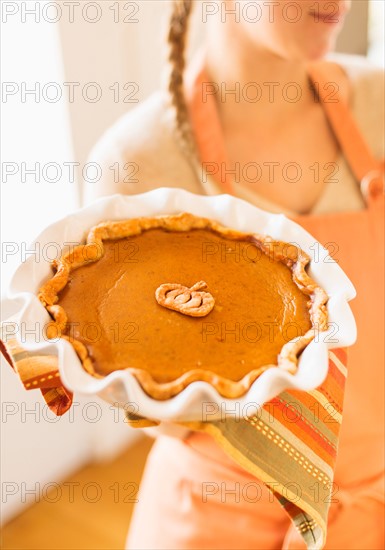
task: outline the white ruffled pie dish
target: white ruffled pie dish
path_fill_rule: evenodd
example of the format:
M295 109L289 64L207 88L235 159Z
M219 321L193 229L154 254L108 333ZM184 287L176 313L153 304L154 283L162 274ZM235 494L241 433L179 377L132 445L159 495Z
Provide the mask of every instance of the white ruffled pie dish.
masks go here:
M11 281L8 296L13 302L15 313L11 318L17 327L24 327L15 335L26 350L39 350L46 354L52 353L58 355L61 380L68 389L76 393L95 395L134 414L162 421L214 420L230 416L240 417L255 414L264 403L287 389L310 390L319 386L325 378L328 370L328 350L352 345L356 338L356 326L348 301L355 297L355 288L337 263L330 258L328 251L321 246L314 246L317 241L302 228L282 215L269 213L259 209L246 202L228 195L206 196L196 195L180 189L161 188L150 192L133 196L116 195L99 200L51 225L38 236L31 248L39 242L39 250L48 252L42 257L30 256L16 271ZM95 378L85 371L71 344L63 339L48 341L43 328L51 318L36 296L42 284L52 276L51 264L46 257L54 251L82 243L91 227L101 222L151 216L177 214L182 212L189 212L197 216L211 218L224 226L244 232L253 232L270 236L274 239L296 244L312 258L307 272L328 294L329 330L322 332L305 349L300 356L297 373L291 374L277 367L269 368L255 381L245 395L236 399L224 399L208 382L193 382L174 398L161 401L149 397L132 374L124 370L115 371L102 379ZM38 326L38 338L33 332Z

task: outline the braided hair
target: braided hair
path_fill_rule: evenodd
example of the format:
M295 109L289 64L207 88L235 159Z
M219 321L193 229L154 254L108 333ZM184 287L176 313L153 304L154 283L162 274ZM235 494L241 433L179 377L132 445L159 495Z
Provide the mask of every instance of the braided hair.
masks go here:
M171 69L168 86L172 105L175 109L176 121L176 129L181 142L182 148L192 156L195 151L195 145L190 125L188 112L184 92L184 80L183 75L186 62L185 55L188 26L189 20L193 5L193 0L173 0L172 11L170 21L168 34L169 54L169 61Z

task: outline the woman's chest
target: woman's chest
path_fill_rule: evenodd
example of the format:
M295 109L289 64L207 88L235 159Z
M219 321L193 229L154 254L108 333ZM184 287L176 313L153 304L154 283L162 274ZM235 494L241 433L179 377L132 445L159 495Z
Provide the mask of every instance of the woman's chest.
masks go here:
M257 126L246 128L225 128L224 136L227 158L221 164L221 178L225 177L227 172L232 172L235 182L246 186L264 198L279 205L284 209L305 213L311 210L321 197L327 186L336 186L340 185L342 157L338 144L323 114L319 112L307 120L297 121L293 124L283 123L281 128L276 125L274 129L266 127L261 131Z

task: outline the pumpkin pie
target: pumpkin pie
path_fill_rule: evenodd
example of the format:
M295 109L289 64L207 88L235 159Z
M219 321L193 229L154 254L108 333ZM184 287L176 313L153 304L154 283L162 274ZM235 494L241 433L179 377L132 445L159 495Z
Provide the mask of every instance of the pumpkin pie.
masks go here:
M215 221L185 213L181 214L103 222L89 230L85 244L74 247L53 264L55 273L40 289L38 296L52 318L45 328L48 338L63 337L73 345L85 370L95 377L104 377L116 370L129 370L148 395L159 400L167 399L177 394L194 381L206 381L213 385L222 396L232 399L243 395L254 381L268 368L277 367L295 373L301 353L318 332L327 328L327 293L307 274L310 257L296 245L274 240L270 236L240 232L221 225Z

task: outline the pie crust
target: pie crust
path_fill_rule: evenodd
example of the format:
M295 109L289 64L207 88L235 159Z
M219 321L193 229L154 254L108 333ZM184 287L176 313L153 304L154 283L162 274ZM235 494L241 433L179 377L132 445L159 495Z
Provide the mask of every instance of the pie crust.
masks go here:
M38 297L49 313L52 319L46 326L46 334L49 339L60 337L69 341L74 348L85 370L95 377L102 378L116 368L110 366L108 372L96 367L89 345L69 333L70 325L66 308L61 305L62 293L66 294L64 301L67 305L71 295L71 280L75 271L97 262L103 258L108 243L119 243L123 239L149 235L157 235L156 231L146 234L149 230L157 230L169 234L199 235L199 231L206 231L217 238L225 239L225 242L251 243L271 264L272 276L276 269L282 270L282 265L290 271L290 279L305 302L309 325L303 334L284 343L274 361L252 368L237 379L221 374L220 369L215 372L209 368L188 368L176 375L174 379L157 379L145 368L125 367L138 381L146 393L154 399L163 400L175 396L194 381L207 381L225 398L236 398L244 395L260 374L269 368L278 367L292 373L296 372L300 354L319 332L327 329L328 318L327 305L328 297L326 293L308 274L306 270L310 262L310 257L301 249L293 244L275 240L268 236L252 233L244 233L223 226L213 220L196 216L188 213L181 214L139 218L120 221L108 221L97 225L89 231L85 244L75 247L52 264L56 274L39 289ZM164 280L163 283L178 286L186 285L184 280ZM91 293L87 303L82 304L83 310L90 311L93 306ZM182 316L172 318L179 319L186 317L182 313L173 311L165 315ZM201 282L197 279L190 286L203 283L206 275L202 273ZM255 282L251 281L249 292L256 292ZM222 309L215 304L213 311ZM155 302L155 288L151 299ZM208 312L206 319L209 320L212 313ZM162 305L154 304L158 307L163 311ZM209 346L206 354L211 355ZM196 286L198 290L205 287ZM202 292L211 291L205 288ZM201 271L207 270L205 265Z

